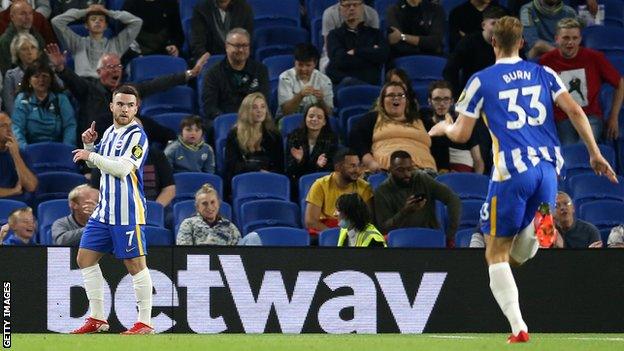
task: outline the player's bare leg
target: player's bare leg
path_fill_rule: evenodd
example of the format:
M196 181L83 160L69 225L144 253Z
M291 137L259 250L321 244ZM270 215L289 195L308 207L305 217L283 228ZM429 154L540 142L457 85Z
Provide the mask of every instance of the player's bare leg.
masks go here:
M151 325L152 295L152 281L146 263L146 259L144 255L130 259L125 259L124 263L128 271L132 276L139 314L138 315L138 321L131 328L121 334L153 334L154 330Z
M77 257L77 263L81 270L89 305L90 314L83 326L71 332L73 334L83 334L107 331L109 327L104 315L103 300L103 276L98 262L102 258L104 254L96 251L80 248Z

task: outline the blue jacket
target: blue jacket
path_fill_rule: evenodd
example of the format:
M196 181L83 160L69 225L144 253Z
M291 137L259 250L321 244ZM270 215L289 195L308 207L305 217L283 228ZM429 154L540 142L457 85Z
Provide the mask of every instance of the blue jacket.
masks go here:
M47 103L41 104L34 95L26 96L23 92L18 94L15 100L14 109L11 117L13 124L13 132L21 148L29 144L40 142L61 142L72 146L76 146L76 122L73 108L65 94L49 93Z
M164 152L175 173L182 172L194 172L215 173L215 160L214 153L210 145L203 142L197 146L193 146L186 144L179 137L178 140L172 142L165 148Z

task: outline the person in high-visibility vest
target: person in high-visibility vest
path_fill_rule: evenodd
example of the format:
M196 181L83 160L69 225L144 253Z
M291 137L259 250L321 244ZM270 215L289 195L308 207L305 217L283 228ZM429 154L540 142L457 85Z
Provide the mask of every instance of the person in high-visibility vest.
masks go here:
M357 193L350 193L339 196L336 202L336 216L338 216L340 229L338 242L338 246L363 247L376 246L387 247L384 237L372 223L371 215L365 202Z

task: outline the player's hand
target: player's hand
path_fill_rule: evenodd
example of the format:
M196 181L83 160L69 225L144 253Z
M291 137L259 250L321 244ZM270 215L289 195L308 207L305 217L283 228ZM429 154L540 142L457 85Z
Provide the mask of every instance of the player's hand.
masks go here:
M93 121L89 129L82 133L82 136L81 136L83 144L92 144L97 140L98 134L96 130L95 129L95 121Z
M91 152L87 150L83 149L77 149L72 151L73 155L74 153L73 160L76 164L79 161L87 161Z
M449 121L445 119L445 120L440 122L436 124L429 130L428 134L432 137L436 137L445 136L447 128L451 126L451 122L450 124Z
M179 52L178 48L174 45L169 45L165 47L165 48L167 52L170 56L178 57L179 56Z
M607 177L612 183L619 183L615 173L612 168L609 164L607 160L600 154L596 156L590 156L590 164L596 175L603 175Z

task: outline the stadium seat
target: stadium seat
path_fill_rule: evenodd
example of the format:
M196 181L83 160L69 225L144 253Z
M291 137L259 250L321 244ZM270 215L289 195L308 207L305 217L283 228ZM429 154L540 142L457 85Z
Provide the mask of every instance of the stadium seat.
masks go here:
M306 0L306 9L308 18L312 21L316 19L322 19L323 12L329 7L336 4L336 0Z
M373 174L369 176L367 180L373 189L374 190L384 181L388 178L388 174L384 172L379 172Z
M258 228L278 226L299 227L300 222L299 213L299 207L294 203L288 201L269 199L267 200L255 200L246 202L241 206L240 215L238 222L239 226L242 230L241 234L245 235L253 231Z
M76 148L66 144L55 142L42 142L26 145L25 152L35 173L39 174L45 172L57 171L70 172L78 172L78 168L73 161L73 156L72 151Z
M183 21L188 18L192 18L193 13L193 9L197 3L198 3L202 0L185 0L181 1L178 1L179 7L180 19Z
M191 114L195 114L195 93L193 89L187 86L176 86L163 92L156 93L148 96L142 100L141 115L145 116L149 116L166 113L179 112Z
M387 11L388 7L389 7L398 3L400 1L396 0L375 0L374 3L374 7L379 16L380 20L382 18L386 18ZM383 27L379 29L385 29L385 27Z
M608 59L618 70L620 74L620 75L624 75L624 53L611 53L606 55ZM604 105L603 108L604 110Z
M318 242L319 246L332 247L337 247L340 231L341 228L336 227L338 228L329 228L322 231L319 235Z
M440 230L425 228L409 227L411 228L404 228L392 230L388 234L388 246L391 247L418 248L445 248L445 234Z
M160 227L164 227L164 210L163 205L155 201L146 201L146 225Z
M51 234L51 228L54 222L58 219L69 215L71 212L67 198L63 199L58 199L46 201L39 204L37 208L37 213L38 229L35 241L41 245L53 245Z
M620 27L598 26L590 26L583 29L583 40L586 47L601 51L605 53L612 53L616 52L620 53L624 53L624 28Z
M479 222L480 218L480 212L482 205L483 207L484 200L462 200L462 206L459 224L458 225L458 230L469 229L474 230L477 226Z
M480 199L485 200L488 192L489 183L489 179L486 175L471 173L448 173L435 177L436 181L444 184L453 190L462 200L467 199Z
M427 86L430 82L443 79L442 72L448 59L439 56L421 55L412 55L398 58L394 60L394 65L398 68L405 70L409 77L414 88L418 87Z
M285 227L270 227L266 228L261 228L254 231L260 236L263 246L290 246L294 247L309 246L309 235L307 231L299 228Z
M304 43L309 42L309 35L308 31L302 28L286 26L271 26L269 27L259 28L254 31L254 37L253 48L255 48L255 56L256 60L261 62L266 58L271 56L292 54L295 44Z
M572 198L577 208L579 208L583 203L595 200L609 200L624 201L624 177L618 176L618 184L611 183L606 177L593 174L579 174L571 177L567 180L567 187L569 194Z
M118 11L123 9L124 4L125 0L106 0L106 8L112 10Z
M458 230L455 235L455 247L458 248L468 248L470 245L471 238L474 233L475 233L475 229L473 228L474 229L466 228L468 229Z
M330 174L329 172L316 172L314 173L307 174L300 177L298 183L298 199L301 211L301 217L302 227L305 227L305 216L306 202L305 200L310 189L312 185L317 179Z
M605 26L620 27L624 27L624 2L621 0L600 0L599 3L603 3L605 6L605 17L604 22Z
M223 180L219 175L200 172L181 172L179 173L174 173L174 181L176 185L176 194L173 200L174 203L190 199L194 201L195 194L203 184L209 183L216 189L220 198L224 196L223 189Z
M344 137L346 137L346 132L349 119L354 116L361 115L365 114L371 110L372 108L371 104L366 104L362 105L354 105L342 108L338 114L341 131L343 131Z
M183 58L166 55L148 55L134 58L130 62L130 81L137 83L140 82L150 80L157 77L170 74L184 72L187 70L187 63Z
M274 199L290 201L290 179L284 175L270 172L249 172L234 176L232 179L232 189L233 209L234 219L240 223L239 218L241 207L243 203L254 200L267 199Z
M215 165L217 174L221 175L225 175L225 151L226 139L217 139L215 142Z
M254 16L254 28L260 28L277 23L293 27L300 27L301 25L300 21L299 4L299 0L282 0L278 1L272 0L247 0L247 2L252 8Z
M336 93L336 103L338 110L351 106L367 106L372 107L379 96L381 92L381 87L373 85L355 85L353 86L349 86L338 89Z
M228 113L217 116L214 120L213 124L214 132L214 136L215 142L222 139L226 139L230 131L236 123L238 117L237 113Z
M261 62L267 67L270 81L279 79L280 74L285 71L289 69L294 67L294 57L291 53L290 55L282 55L267 57Z
M618 225L624 224L624 202L609 200L600 200L596 201L592 201L584 203L578 207L578 217L593 224L600 229L612 228Z
M38 186L35 193L34 204L36 206L40 203L48 200L57 199L66 199L70 191L76 186L87 183L87 179L83 175L69 172L46 172L38 175Z
M347 137L348 145L353 145L353 140L356 140L353 138L359 138L359 136L358 135L354 135L353 136L352 131L356 124L366 116L364 115L355 115L357 116L352 116L347 122L347 126L346 133Z
M8 222L8 218L12 211L19 208L27 207L27 204L21 201L14 200L8 199L0 199L0 226Z
M281 134L284 139L291 133L296 129L302 126L303 122L303 113L296 113L288 115L282 117L279 122Z
M318 50L320 54L323 51L324 43L324 38L322 34L322 17L312 18L310 26L311 34L311 42Z
M170 246L175 244L173 233L168 229L161 227L146 225L142 227L148 249L153 246Z
M174 230L174 236L176 237L179 230L179 227L183 220L192 216L196 214L195 201L193 200L185 200L177 203L173 205L173 210ZM221 200L219 214L224 218L231 220L231 206L227 203Z
M197 100L199 103L199 114L203 117L205 117L205 109L203 99L203 94L205 77L210 68L225 58L225 55L221 54L216 55L211 55L207 62L202 68L196 80L197 88Z
M578 144L567 145L561 147L561 152L564 159L564 165L567 177L571 177L577 174L584 173L594 173L589 162L589 155L585 144L578 143ZM607 161L615 168L616 162L615 151L613 147L603 144L599 144L600 151Z
M180 134L181 130L180 129L180 124L182 120L190 115L189 113L179 112L175 112L173 113L168 113L151 116L150 118L159 124L173 131L177 134Z

